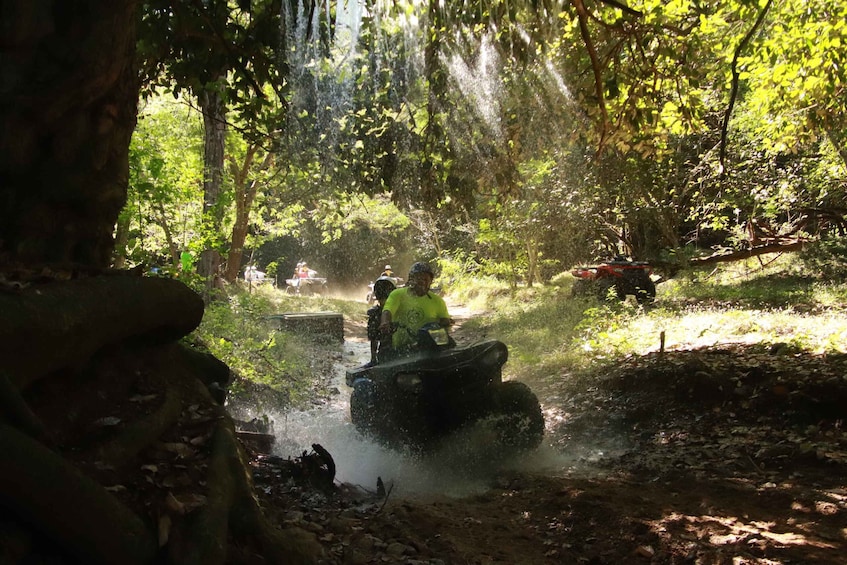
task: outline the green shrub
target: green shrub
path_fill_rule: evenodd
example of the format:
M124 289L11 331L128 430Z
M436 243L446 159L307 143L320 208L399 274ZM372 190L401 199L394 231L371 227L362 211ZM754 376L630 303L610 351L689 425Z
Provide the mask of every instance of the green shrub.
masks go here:
M311 386L312 376L307 360L308 345L301 342L295 336L276 330L267 317L278 309L264 293L251 293L233 289L227 300L211 302L206 308L202 322L192 336L214 355L228 365L238 378L269 388L295 403L303 399Z
M844 279L847 275L847 237L828 237L807 245L799 254L800 261L805 268L813 274L826 279Z

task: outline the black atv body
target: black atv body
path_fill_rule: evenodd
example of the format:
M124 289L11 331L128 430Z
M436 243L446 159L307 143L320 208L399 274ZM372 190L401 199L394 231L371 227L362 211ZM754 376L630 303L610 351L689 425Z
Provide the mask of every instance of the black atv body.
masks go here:
M495 441L506 447L525 449L537 447L543 437L544 419L537 398L526 385L518 382L502 382L501 369L508 357L507 347L501 342L492 340L466 347L449 346L424 350L371 366L364 366L350 370L346 374L347 384L353 388L350 403L352 421L358 430L388 446L423 450L432 447L451 434L483 420L493 428Z

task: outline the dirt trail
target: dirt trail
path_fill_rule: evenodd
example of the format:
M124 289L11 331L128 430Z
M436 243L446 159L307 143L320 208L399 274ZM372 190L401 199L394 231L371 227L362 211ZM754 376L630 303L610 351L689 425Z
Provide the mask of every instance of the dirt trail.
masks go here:
M547 442L517 469L479 470L488 486L484 492L464 497L441 495L403 497L390 492L387 497L342 485L333 494L316 498L307 490L288 489L285 495L269 496L275 506L294 508L296 520L318 533L327 553L322 563L538 564L547 563L805 563L844 564L847 551L847 434L843 426L847 404L847 356L820 357L787 350L761 350L748 346L728 346L628 359L590 381L548 387L541 401L547 417ZM462 342L462 320L469 314L455 305L450 311L458 320L453 334ZM350 339L363 339L364 327L348 327Z

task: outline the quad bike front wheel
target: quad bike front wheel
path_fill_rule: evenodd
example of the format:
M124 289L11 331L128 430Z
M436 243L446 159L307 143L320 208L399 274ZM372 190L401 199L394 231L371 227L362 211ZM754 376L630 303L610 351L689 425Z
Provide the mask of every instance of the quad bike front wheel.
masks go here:
M610 300L611 291L614 291L614 298L621 301L625 300L626 296L626 291L623 279L608 277L604 277L597 280L596 287L597 296L600 301L606 301Z
M656 295L656 287L648 272L644 270L630 270L625 273L622 282L625 287L625 294L633 294L639 304L648 304L654 302Z
M522 383L511 381L499 385L493 400L493 407L490 419L498 433L498 441L502 446L522 450L532 449L540 445L544 432L544 420L539 401L529 387Z

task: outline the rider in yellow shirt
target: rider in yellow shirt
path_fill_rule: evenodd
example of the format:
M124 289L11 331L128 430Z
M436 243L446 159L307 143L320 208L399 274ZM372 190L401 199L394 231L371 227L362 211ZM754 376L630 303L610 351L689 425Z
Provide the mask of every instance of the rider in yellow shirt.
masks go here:
M406 286L395 290L389 295L384 306L379 330L387 336L396 325L392 340L392 346L396 352L413 347L417 342L417 332L426 324L436 322L443 327L451 326L452 322L445 303L442 297L430 291L434 274L429 264L418 262L411 267Z

